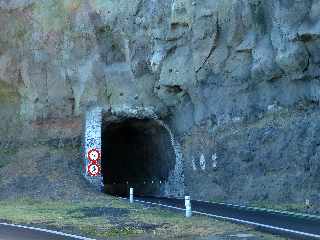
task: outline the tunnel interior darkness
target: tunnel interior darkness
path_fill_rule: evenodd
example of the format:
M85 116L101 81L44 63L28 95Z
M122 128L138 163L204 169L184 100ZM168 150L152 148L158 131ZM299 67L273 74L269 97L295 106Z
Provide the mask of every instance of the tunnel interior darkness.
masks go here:
M135 194L145 196L163 196L163 187L175 165L175 154L171 142L170 136L166 129L154 120L146 119L127 119L120 122L107 123L103 124L102 137L102 175L106 193L117 195L127 195L129 187L134 187Z

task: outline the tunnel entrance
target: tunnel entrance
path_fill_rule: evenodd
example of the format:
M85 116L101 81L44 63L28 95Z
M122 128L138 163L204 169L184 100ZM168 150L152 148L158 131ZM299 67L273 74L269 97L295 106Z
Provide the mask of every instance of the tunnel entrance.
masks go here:
M164 187L169 177L170 172L172 172L175 166L175 153L171 141L170 135L167 130L156 121L148 119L136 119L132 118L117 122L107 123L103 124L102 135L102 173L104 185L104 189L106 193L117 195L127 195L130 187L135 187L135 194L143 196L164 196Z

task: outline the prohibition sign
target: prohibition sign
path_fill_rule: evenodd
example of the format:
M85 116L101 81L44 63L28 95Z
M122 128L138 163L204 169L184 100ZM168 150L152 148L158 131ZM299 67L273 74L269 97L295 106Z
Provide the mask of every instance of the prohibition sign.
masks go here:
M101 155L99 150L95 149L92 149L88 151L88 157L89 161L94 162L98 161L99 160L100 160Z
M100 173L100 167L99 165L95 163L92 163L88 165L88 172L90 176L98 176Z

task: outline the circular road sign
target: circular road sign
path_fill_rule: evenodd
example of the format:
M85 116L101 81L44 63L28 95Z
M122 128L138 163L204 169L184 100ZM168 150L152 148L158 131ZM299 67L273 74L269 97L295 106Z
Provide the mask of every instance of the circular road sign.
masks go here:
M89 161L96 162L96 161L100 160L101 155L99 150L95 149L92 149L88 151L88 157Z
M100 173L100 167L99 165L95 163L92 163L88 165L88 172L90 176L98 176Z

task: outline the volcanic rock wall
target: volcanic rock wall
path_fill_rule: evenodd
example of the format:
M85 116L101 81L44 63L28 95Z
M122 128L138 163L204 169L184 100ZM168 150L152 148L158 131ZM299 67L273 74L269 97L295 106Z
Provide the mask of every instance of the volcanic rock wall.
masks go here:
M16 0L10 1L0 0L0 82L1 146L13 144L43 135L39 129L34 127L37 122L61 121L80 118L91 106L100 106L107 109L121 109L150 108L169 125L182 147L184 163L185 190L198 198L238 202L279 202L303 204L307 197L313 203L320 202L319 120L320 74L320 0L194 0L132 0L129 5L128 0L71 0L47 1ZM41 131L50 139L66 138L79 133L75 130L61 135L49 130L50 125Z

